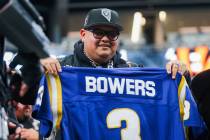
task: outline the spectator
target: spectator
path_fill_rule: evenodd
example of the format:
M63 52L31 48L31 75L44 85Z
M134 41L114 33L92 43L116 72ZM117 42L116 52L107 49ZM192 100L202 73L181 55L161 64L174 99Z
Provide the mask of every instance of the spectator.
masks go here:
M32 128L38 130L38 121L34 120L32 117L32 105L26 105L19 103L17 103L15 112L18 122L23 125L24 128Z
M35 138L36 140L36 136L38 139L37 133L33 133L34 131L38 131L38 121L33 119L32 116L32 105L25 105L15 101L12 102L14 103L16 107L15 110L15 114L18 121L22 127L23 127L19 133L21 134L18 137L20 136L22 138L28 139ZM17 136L14 134L15 135L10 135L10 138L11 140L16 138ZM33 137L30 135L33 134Z
M210 108L209 110L210 102L210 87L209 82L210 84L210 69L205 71L204 71L198 74L192 79L192 83L191 86L192 92L197 102L199 110L204 119L205 122L209 130L209 132L208 136L210 140Z

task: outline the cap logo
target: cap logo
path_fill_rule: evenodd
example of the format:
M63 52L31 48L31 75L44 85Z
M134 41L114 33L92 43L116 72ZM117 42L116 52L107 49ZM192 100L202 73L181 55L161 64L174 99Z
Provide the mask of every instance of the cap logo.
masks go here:
M111 17L111 10L109 9L102 9L101 13L103 17L104 16L110 23Z
M89 16L88 15L85 19L85 21L84 25L87 25Z

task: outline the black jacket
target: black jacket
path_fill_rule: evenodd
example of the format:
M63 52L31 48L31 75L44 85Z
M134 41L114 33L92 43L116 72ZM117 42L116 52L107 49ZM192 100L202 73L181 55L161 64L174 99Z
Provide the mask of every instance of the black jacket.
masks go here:
M74 54L67 56L62 59L59 60L62 67L63 66L67 66L84 67L95 67L87 57L84 53L83 48L84 50L84 45L82 41L81 40L76 43L75 42L74 49ZM121 56L118 51L112 59L113 63L113 67L115 68L130 67L136 67L139 65L132 63L128 62L120 58ZM104 64L100 66L105 68L108 67L109 64Z

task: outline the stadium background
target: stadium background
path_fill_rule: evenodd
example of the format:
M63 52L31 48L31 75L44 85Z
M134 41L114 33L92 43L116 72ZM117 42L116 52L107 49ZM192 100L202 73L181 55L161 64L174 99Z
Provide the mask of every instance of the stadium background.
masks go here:
M174 60L178 59L183 61L187 64L191 71L192 75L194 75L201 71L210 67L210 57L209 53L210 41L210 0L172 0L174 1L166 0L30 0L44 18L47 27L45 32L53 43L52 47L46 49L50 50L50 54L61 57L73 52L73 45L79 38L79 31L83 24L87 11L92 8L104 7L113 9L119 12L122 24L125 28L120 37L120 52L122 53L122 57L139 64L142 64L148 67L163 67L168 60ZM5 59L9 62L15 50L9 42L7 44L7 52L5 55Z

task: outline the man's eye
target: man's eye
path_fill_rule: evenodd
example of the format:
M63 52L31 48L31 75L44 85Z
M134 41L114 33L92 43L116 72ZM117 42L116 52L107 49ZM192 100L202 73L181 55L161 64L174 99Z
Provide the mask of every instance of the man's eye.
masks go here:
M109 34L109 36L114 37L118 35L117 33L113 32Z

